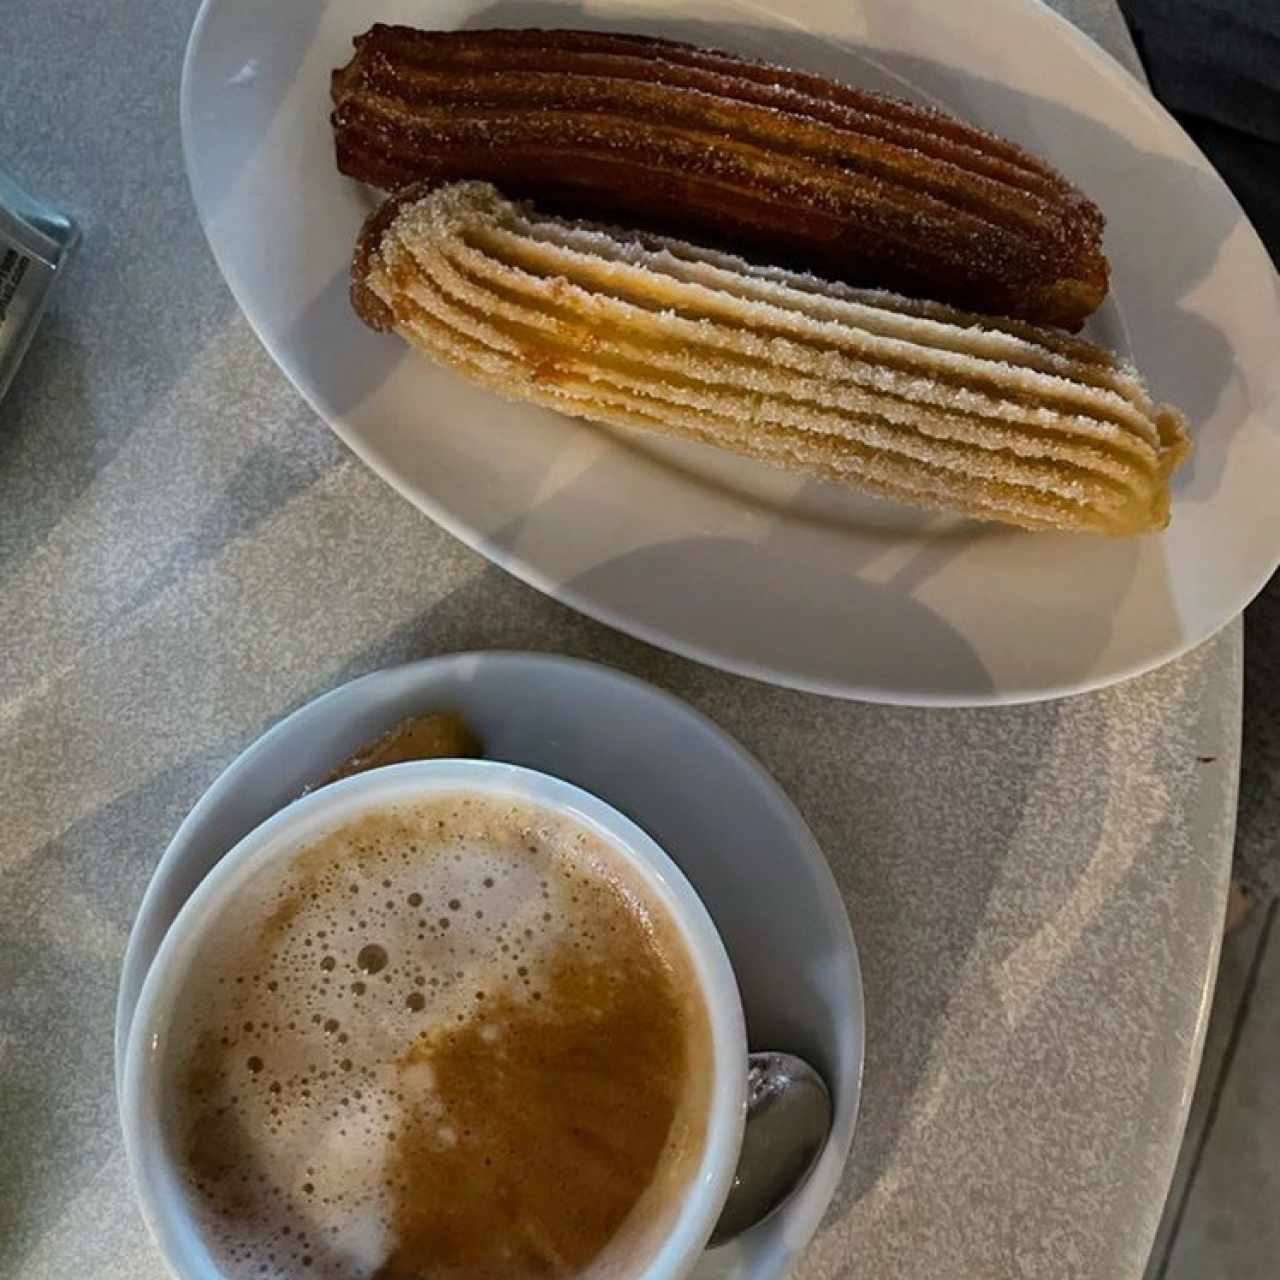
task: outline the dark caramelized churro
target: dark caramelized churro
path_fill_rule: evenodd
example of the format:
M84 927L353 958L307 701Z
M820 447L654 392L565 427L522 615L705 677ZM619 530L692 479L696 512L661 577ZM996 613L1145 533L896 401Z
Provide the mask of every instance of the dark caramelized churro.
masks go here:
M760 250L779 263L810 268L848 282L887 287L982 311L1075 329L1106 295L1108 271L1101 249L1103 218L1095 205L1051 167L1013 144L942 113L803 73L674 42L639 36L571 31L518 30L429 32L379 24L355 39L356 56L333 76L333 126L340 170L389 191L416 180L484 179L545 208L580 216L608 217L741 250Z

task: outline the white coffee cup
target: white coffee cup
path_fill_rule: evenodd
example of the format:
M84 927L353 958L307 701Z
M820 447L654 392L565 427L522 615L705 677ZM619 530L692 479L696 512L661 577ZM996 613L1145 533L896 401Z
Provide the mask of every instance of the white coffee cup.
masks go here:
M747 1050L741 1001L728 956L707 910L679 868L641 828L607 804L576 786L530 769L483 760L429 760L391 766L348 778L296 801L244 837L201 882L171 925L144 981L128 1041L121 1094L121 1114L129 1166L142 1214L168 1265L181 1280L223 1280L187 1208L182 1176L171 1158L161 1125L167 1040L195 958L246 885L269 864L288 859L320 835L366 812L460 791L520 799L571 818L607 842L634 868L651 894L679 928L701 985L710 1021L713 1080L704 1150L686 1197L657 1248L636 1268L635 1280L677 1280L689 1273L703 1250L731 1186L740 1150L745 1114Z

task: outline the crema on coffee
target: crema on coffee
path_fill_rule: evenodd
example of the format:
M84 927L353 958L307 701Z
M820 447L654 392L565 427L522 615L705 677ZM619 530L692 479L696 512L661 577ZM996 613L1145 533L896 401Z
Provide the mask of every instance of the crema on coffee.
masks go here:
M445 1277L625 1276L641 1267L665 1236L700 1164L713 1082L709 1019L696 969L676 925L620 852L566 816L520 801L468 792L362 815L258 875L225 912L198 957L167 1047L166 1133L205 1246L229 1280L403 1280Z

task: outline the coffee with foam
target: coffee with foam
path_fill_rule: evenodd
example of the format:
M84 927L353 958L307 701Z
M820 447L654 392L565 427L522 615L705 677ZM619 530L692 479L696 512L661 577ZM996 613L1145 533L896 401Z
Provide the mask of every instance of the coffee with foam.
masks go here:
M253 879L209 936L196 960L167 1051L166 1137L186 1179L190 1207L212 1257L226 1277L403 1280L419 1277L624 1276L640 1268L666 1236L701 1161L713 1082L709 1018L695 967L678 927L621 853L570 818L520 800L462 793L361 815Z

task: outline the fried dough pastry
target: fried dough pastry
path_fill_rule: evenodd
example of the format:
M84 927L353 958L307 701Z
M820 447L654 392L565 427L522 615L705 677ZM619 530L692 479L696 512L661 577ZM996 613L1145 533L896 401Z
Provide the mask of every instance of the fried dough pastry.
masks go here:
M1008 142L942 113L803 73L685 44L640 36L576 31L513 30L430 32L379 24L355 39L354 59L331 77L337 162L343 173L389 191L416 180L482 179L550 211L636 224L810 270L853 283L885 287L978 310L1076 329L1107 293L1108 269L1101 247L1103 218L1096 206L1047 164Z
M1162 527L1169 520L1169 475L1189 449L1181 413L1153 403L1136 372L1099 346L1014 320L994 321L947 307L817 279L651 234L621 232L540 215L506 199L487 183L410 188L391 198L365 225L353 262L353 303L371 327L395 331L428 355L505 396L609 425L697 441L899 500L1025 527L1134 534Z
M457 711L444 711L411 716L399 722L383 735L363 745L316 784L315 789L360 773L392 764L442 758L474 758L482 755L482 743Z

